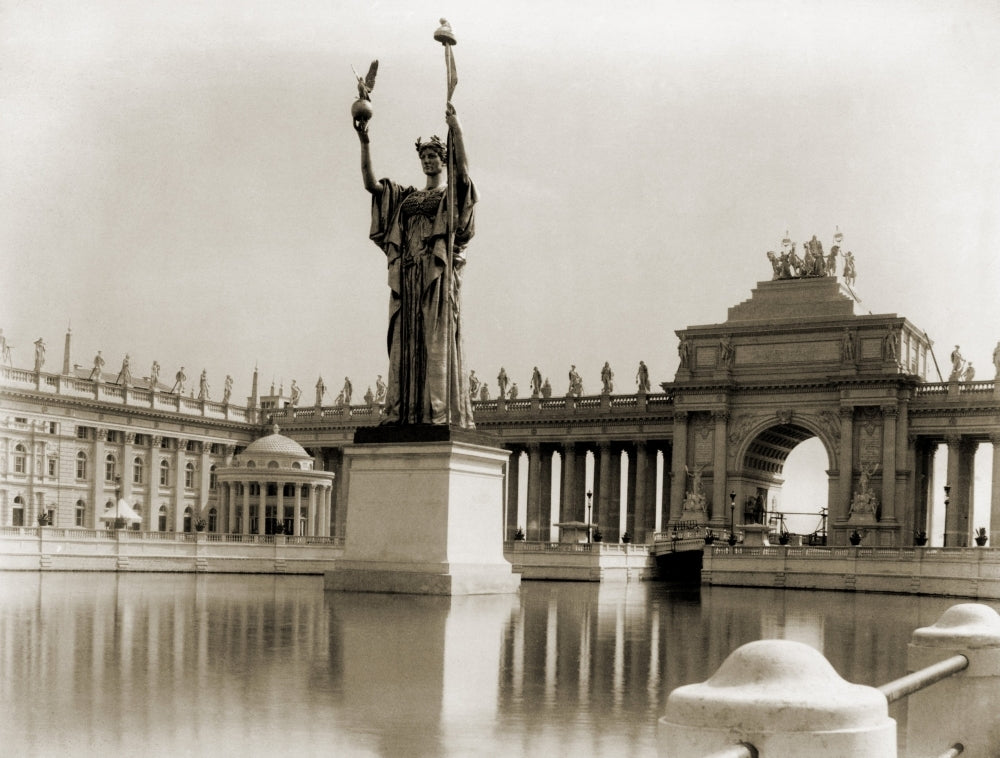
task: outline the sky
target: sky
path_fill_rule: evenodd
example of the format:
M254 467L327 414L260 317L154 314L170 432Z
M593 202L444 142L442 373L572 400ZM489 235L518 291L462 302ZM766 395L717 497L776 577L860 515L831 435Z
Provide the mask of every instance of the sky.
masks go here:
M167 382L182 365L193 385L204 369L216 400L229 373L237 399L248 395L255 365L264 389L296 380L308 398L320 375L333 396L348 375L358 397L386 371L385 334L388 298L384 255L368 238L370 218L349 111L356 94L354 73L380 60L370 128L375 173L408 184L423 184L413 141L445 132L445 54L432 35L444 16L455 30L458 85L454 96L480 201L464 279L463 326L468 367L493 383L501 365L525 392L534 365L563 393L570 364L578 366L586 392L597 392L604 361L616 372L616 391L632 392L637 363L645 360L654 384L672 379L677 368L676 329L719 322L772 272L765 256L787 233L800 244L815 234L828 250L837 227L856 259L859 313L899 314L929 333L942 372L956 343L982 379L992 379L991 354L1000 337L1000 65L1000 7L994 2L878 2L571 0L325 2L40 0L0 3L0 321L16 366L31 367L36 338L49 345L45 370L60 371L64 333L72 327L72 362L89 367L98 349L114 372L127 352L136 377L158 361Z

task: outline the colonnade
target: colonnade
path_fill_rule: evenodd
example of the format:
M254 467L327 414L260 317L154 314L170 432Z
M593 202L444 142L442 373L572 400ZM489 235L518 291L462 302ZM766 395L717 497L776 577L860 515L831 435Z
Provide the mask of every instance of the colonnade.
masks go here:
M244 478L240 480L220 481L219 513L220 521L217 532L237 534L261 534L273 532L274 523L281 523L284 533L296 536L330 536L331 530L333 481L310 482Z
M621 523L624 510L624 529L635 542L644 542L651 537L658 523L666 523L663 493L669 493L669 465L660 462L670 460L670 442L661 440L610 441L548 443L536 442L505 444L511 454L506 472L505 539L513 539L519 527L523 530L525 539L531 541L549 541L554 523L575 522L589 523L600 529L605 542L618 542L623 536ZM522 477L525 481L524 522L519 524ZM559 457L558 482L553 482L554 460ZM659 476L663 477L662 489L657 488Z

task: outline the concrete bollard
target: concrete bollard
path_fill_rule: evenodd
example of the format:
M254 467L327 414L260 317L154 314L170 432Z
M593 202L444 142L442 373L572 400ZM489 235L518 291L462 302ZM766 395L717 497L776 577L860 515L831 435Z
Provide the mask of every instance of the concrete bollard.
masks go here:
M896 722L888 716L887 698L875 688L850 683L841 678L822 654L806 644L784 640L761 640L738 647L708 681L676 688L668 697L665 714L658 722L658 755L662 758L700 758L744 742L753 746L760 756L806 756L813 758L896 758Z
M910 695L907 700L907 756L939 755L956 742L964 746L963 758L995 756L1000 748L1000 717L997 712L1000 701L1000 615L990 607L974 603L952 605L932 626L915 629L908 647L908 671L917 671L956 654L965 655L970 665L961 672Z

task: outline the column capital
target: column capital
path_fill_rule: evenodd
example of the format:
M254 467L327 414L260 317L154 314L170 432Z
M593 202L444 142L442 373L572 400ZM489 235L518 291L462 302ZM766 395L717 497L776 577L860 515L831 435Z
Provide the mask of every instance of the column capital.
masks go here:
M717 410L712 412L712 416L713 420L717 422L721 421L727 423L731 415L730 411L727 409L723 410Z
M842 419L846 420L853 419L854 414L855 410L855 406L853 405L841 405L839 408L839 414Z
M107 441L108 435L109 430L107 428L99 427L95 429L95 439L98 441L103 442Z
M152 435L150 438L150 448L159 448L162 446L163 436L161 435Z
M686 411L675 411L673 415L673 420L675 424L683 424L688 421L689 413Z
M898 416L899 412L898 406L894 405L882 405L881 408L883 416L888 418L892 418Z
M126 444L134 444L136 439L136 433L131 431L127 431L124 436Z
M946 444L950 447L954 446L956 447L962 442L963 436L957 433L949 433L944 435L944 439Z

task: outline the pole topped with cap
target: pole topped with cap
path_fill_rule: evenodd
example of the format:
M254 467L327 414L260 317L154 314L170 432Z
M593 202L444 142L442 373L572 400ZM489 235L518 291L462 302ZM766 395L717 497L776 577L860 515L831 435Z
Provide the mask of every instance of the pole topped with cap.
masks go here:
M435 31L434 36L435 40L445 45L457 45L457 40L452 30L450 25L446 19L441 18L439 28Z

